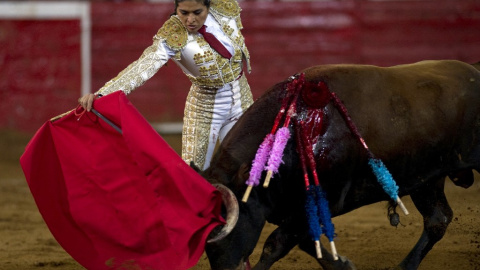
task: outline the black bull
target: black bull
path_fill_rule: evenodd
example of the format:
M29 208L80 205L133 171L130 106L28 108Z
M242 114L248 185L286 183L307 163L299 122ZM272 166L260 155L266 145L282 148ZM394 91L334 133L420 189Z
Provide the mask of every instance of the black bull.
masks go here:
M363 65L329 65L312 67L303 71L306 81L317 83L322 80L342 100L358 130L375 156L383 161L398 184L400 196L410 195L415 206L424 218L424 230L419 240L404 260L398 265L398 269L416 269L434 244L442 238L453 214L444 193L444 181L447 176L460 186L469 187L473 182L473 169L478 171L480 167L480 72L475 66L456 61L425 61L418 63L385 68ZM212 269L242 269L248 265L248 257L253 251L266 220L279 226L266 241L261 259L253 269L269 269L272 264L284 256L296 245L310 255L315 256L314 244L309 236L304 208L305 190L299 157L296 151L294 138L289 140L284 152L283 163L267 189L260 185L254 188L247 203L240 203L240 213L238 223L230 235L220 242L207 245L206 250ZM368 157L363 147L347 126L338 109L330 102L325 108L326 129L314 149L320 181L327 195L332 216L338 216L365 205L389 199L379 184L367 163ZM201 174L212 183L223 183L241 199L246 189L245 181L259 145L271 129L285 93L287 80L275 85L254 103L239 120L223 142L214 157L210 167ZM337 261L323 248L323 259L318 260L323 269L354 269L354 265L344 257ZM318 161L319 150L325 154L322 161Z

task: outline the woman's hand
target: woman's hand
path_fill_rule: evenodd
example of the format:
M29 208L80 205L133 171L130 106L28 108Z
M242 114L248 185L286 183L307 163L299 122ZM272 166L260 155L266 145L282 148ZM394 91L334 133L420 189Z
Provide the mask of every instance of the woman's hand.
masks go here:
M94 100L98 97L94 94L86 94L78 99L79 104L86 110L89 112L91 111L93 104Z

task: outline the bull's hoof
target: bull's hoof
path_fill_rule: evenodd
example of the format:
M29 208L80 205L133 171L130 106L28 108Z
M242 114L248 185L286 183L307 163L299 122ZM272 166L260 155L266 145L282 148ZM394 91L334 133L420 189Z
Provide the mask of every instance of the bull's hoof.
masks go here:
M320 263L322 267L322 269L327 270L357 270L357 269L353 262L348 259L347 257L343 256L339 256L339 259L335 261L333 260L324 260L320 259Z
M339 256L338 262L339 262L338 268L334 268L336 269L343 270L357 270L357 269L353 262L348 259L347 257L343 256Z

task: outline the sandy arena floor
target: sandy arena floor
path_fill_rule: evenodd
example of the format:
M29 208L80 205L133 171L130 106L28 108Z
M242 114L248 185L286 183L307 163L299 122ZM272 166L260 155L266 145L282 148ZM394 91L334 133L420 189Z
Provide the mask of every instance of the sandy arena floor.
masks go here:
M6 133L0 135L0 270L40 270L63 269L75 270L84 268L71 258L57 243L50 233L36 207L18 162L20 156L29 137L19 134ZM409 197L404 197L404 201L411 213L407 218L401 214L401 225L396 228L389 225L386 215L386 203L380 203L368 206L334 219L337 234L336 245L339 253L350 258L360 270L370 270L389 269L398 264L416 242L422 231L422 218L413 206ZM455 186L447 181L446 193L454 213L454 219L449 227L445 236L426 257L419 269L424 270L452 269L459 270L471 270L480 269L480 177L477 177L475 184L467 190ZM275 264L273 270L294 270L321 269L315 261L295 248L289 255ZM264 228L264 232L251 259L252 265L258 260L263 243L268 235L275 227L269 224ZM209 269L208 261L204 255L193 269L198 270ZM178 150L179 143L178 138L163 136L174 148Z

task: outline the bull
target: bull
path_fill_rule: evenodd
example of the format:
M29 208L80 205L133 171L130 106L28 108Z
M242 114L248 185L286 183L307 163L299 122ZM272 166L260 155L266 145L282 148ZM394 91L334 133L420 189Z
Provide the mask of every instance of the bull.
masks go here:
M325 65L311 67L301 71L307 82L316 84L322 82L342 101L350 116L372 153L382 160L397 182L399 197L409 195L424 220L423 232L415 246L396 268L401 269L417 269L423 259L432 248L444 235L453 215L444 193L445 178L449 177L456 185L467 188L473 184L473 169L478 171L480 167L480 75L479 66L452 60L439 60L387 67L380 67L368 65ZM278 225L266 241L260 260L252 269L268 269L296 246L316 258L314 245L307 232L308 228L304 207L305 188L299 155L293 138L286 145L283 154L283 163L267 188L260 186L254 187L247 202L241 203L238 221L231 233L223 239L207 245L206 250L212 269L249 269L248 257L253 251L266 221ZM332 217L344 214L363 206L382 201L389 201L395 205L382 189L368 165L368 155L333 102L328 102L323 109L324 128L318 132L313 150L319 179L327 196ZM232 190L237 198L243 198L251 164L259 145L272 128L285 96L285 89L291 78L275 85L259 98L243 115L227 136L212 159L211 166L200 174L209 181L225 185ZM323 258L317 260L323 269L355 269L354 263L342 256L337 261L322 246Z

